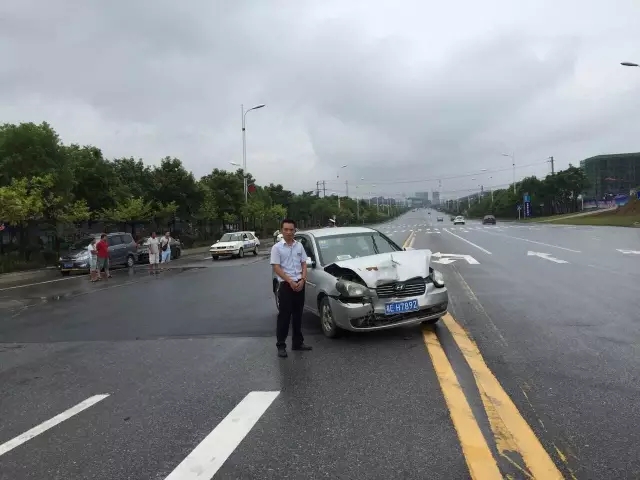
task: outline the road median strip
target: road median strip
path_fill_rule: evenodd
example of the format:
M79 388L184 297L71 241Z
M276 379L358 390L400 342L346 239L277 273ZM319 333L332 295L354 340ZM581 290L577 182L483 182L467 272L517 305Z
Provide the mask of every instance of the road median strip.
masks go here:
M411 230L407 238L403 244L402 247L403 249L406 248L410 247L415 239L415 231L413 230Z
M526 477L541 480L556 480L564 478L558 468L516 406L487 365L478 347L459 323L448 312L441 320L451 334L473 374L493 435L498 452L503 459L516 468ZM468 401L442 348L435 332L425 328L423 335L426 346L432 360L466 459L472 478L490 479L495 478L503 478L499 473L497 477L490 473L477 474L487 468L486 452L482 443L477 437L479 430L477 422L468 406Z

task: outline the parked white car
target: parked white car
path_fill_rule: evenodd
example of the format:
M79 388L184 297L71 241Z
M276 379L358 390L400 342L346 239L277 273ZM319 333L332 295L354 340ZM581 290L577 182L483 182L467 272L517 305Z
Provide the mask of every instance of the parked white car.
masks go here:
M210 252L213 260L217 260L221 257L235 257L242 258L247 253L252 253L257 256L259 252L259 247L260 243L254 232L246 231L241 232L225 233L218 242L214 243L210 248Z

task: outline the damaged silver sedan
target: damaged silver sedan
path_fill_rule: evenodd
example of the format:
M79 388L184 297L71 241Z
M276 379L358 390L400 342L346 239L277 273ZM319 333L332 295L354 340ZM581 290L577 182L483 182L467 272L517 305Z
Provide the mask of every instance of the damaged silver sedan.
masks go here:
M322 330L327 337L334 338L343 330L358 331L371 331L425 323L435 323L446 313L448 306L448 294L442 274L430 266L431 250L403 249L377 230L361 227L342 227L311 230L296 233L295 238L302 243L308 256L308 270L305 291L305 309L320 317ZM273 289L277 303L277 278L273 277Z

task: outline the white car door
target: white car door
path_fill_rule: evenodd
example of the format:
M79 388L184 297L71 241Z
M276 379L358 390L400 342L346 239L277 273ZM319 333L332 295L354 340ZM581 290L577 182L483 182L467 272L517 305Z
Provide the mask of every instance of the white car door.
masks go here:
M307 268L307 281L305 287L305 309L309 310L315 313L318 311L317 300L318 291L317 288L317 281L316 277L318 274L317 270L308 265ZM311 239L308 235L297 234L294 238L301 243L307 255L312 261L316 262L318 258Z

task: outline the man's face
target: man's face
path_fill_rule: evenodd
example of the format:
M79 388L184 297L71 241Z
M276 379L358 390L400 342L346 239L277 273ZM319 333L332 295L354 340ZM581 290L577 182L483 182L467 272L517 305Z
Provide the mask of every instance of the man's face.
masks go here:
M156 234L154 231L151 235L152 238L156 238Z
M170 237L170 233L168 232L166 232L165 235L166 238L169 238Z
M293 224L289 223L284 223L282 226L282 233L285 240L290 240L292 239L295 232L295 228Z

